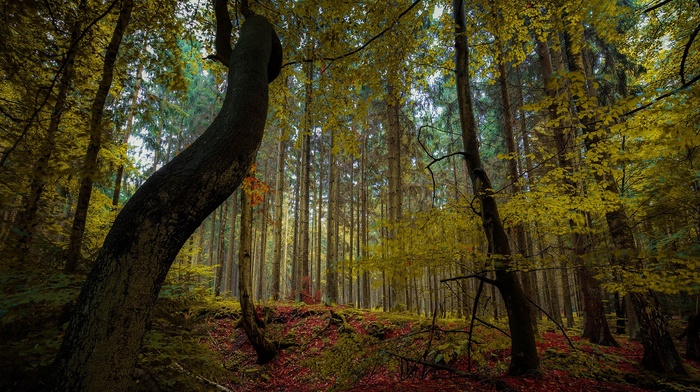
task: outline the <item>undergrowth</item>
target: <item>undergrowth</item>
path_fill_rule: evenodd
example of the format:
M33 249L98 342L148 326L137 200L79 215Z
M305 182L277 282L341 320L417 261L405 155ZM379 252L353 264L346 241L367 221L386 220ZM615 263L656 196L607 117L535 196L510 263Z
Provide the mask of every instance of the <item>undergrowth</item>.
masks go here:
M503 320L487 320L492 326L477 323L472 335L469 331L470 324L462 319L430 319L403 312L391 313L285 302L263 303L258 308L266 336L283 347L272 362L263 366L256 364L256 355L239 324L240 304L231 298L216 298L211 294L212 268L192 267L187 263L176 263L169 274L153 313L140 355L133 391L152 391L156 384L163 391L229 390L233 391L374 390L460 390L477 388L481 390L574 391L597 390L641 391L646 390L697 391L697 367L689 366L691 377L686 379L666 379L644 371L638 365L642 352L640 344L618 337L622 348L610 348L593 345L581 339L577 330L569 330L572 347L559 331L544 322L538 344L544 375L537 379L504 377L510 354L510 339L497 329L508 330ZM15 270L0 270L0 391L37 391L48 383L48 370L57 351L82 283L81 278L54 271Z

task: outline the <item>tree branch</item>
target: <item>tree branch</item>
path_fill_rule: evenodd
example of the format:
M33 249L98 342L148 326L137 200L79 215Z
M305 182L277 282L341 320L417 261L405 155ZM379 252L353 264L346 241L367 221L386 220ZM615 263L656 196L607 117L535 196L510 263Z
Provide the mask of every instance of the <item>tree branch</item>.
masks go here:
M680 67L680 72L681 82L686 85L685 76L685 65L687 57L689 53L690 48L695 39L700 31L700 25L698 25L691 34L688 41L685 46L683 55Z
M241 14L247 19L255 15L250 9L248 0L241 0Z
M383 36L386 32L392 29L400 19L404 16L418 4L423 0L415 0L411 5L398 15L398 17L386 28L380 32L376 35L372 37L366 42L358 47L344 54L334 57L323 57L320 59L332 62L325 68L327 68L335 61L351 56L355 54L369 46L372 42ZM282 67L283 68L290 65L294 65L304 63L312 62L316 59L310 58L301 60L293 61L284 64Z
M475 278L485 283L493 285L498 287L497 281L487 278L484 276L477 274L472 274L474 275L469 275L453 277L449 278L441 279L439 282L444 283L452 281L468 279Z
M659 96L655 98L650 102L621 115L621 117L627 116L635 113L645 109L655 104L664 99L684 90L700 80L700 75L698 75L686 83L679 87ZM602 121L601 119L597 121Z
M651 7L646 9L642 12L647 13L648 13L663 6L664 5L674 0L665 0Z
M208 56L207 58L214 59L220 62L227 67L229 66L229 61L232 51L231 44L232 24L229 13L228 13L227 0L214 0L214 8L216 23L215 47L216 53ZM247 7L247 2L243 5Z
M571 341L562 325L561 325L547 312L537 304L529 298L530 297L525 296L526 300L545 314L562 332L562 333L567 340L569 344L572 349L576 349Z

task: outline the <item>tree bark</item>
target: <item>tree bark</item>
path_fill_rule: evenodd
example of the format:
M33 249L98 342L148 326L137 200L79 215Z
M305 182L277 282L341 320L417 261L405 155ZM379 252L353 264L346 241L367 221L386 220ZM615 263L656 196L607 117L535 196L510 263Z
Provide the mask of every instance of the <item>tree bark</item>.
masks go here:
M252 212L251 197L249 193L242 189L241 196L240 244L239 253L239 288L243 327L250 342L257 354L258 358L257 360L258 364L264 364L273 359L276 353L276 346L267 338L262 330L258 325L262 323L257 314L252 298L252 269L251 260L253 243L252 238L253 221Z
M318 173L318 183L316 189L317 219L316 248L316 260L315 281L316 283L314 295L315 300L322 291L321 276L321 264L322 242L323 199L323 183L325 162L324 161L324 147L323 136L319 134L318 141L319 146Z
M218 297L221 293L223 286L223 280L225 265L224 239L228 208L228 198L219 208L219 222L218 239L216 263L217 263L216 274L214 286L214 294Z
M265 266L267 259L266 255L267 249L267 227L268 219L267 214L269 202L269 198L268 195L264 195L260 213L261 217L260 240L260 251L257 264L258 268L258 277L259 275L257 290L257 297L259 301L263 301L265 297L265 270Z
M299 228L301 238L300 249L301 300L304 302L311 302L313 294L311 292L310 259L310 234L309 230L310 222L310 188L311 154L312 116L311 109L313 97L313 88L312 84L313 70L312 63L308 61L305 65L306 80L305 78L305 91L304 116L305 124L302 139L301 183L300 229Z
M280 127L279 141L277 161L277 171L276 180L274 234L274 242L275 246L273 254L272 291L272 297L275 301L280 299L280 283L282 272L281 264L282 258L282 231L284 195L284 172L286 160L287 141L284 132L284 128Z
M235 192L229 199L232 206L231 209L229 223L230 227L228 239L228 249L226 255L226 259L224 292L230 295L234 294L233 288L238 286L233 276L234 270L235 240L236 236L236 229L238 198Z
M243 24L239 40L231 56L228 89L221 111L207 131L189 147L149 178L122 209L109 233L81 292L71 321L54 364L52 391L129 391L129 384L152 309L166 275L179 250L204 219L238 187L251 166L262 138L267 113L268 81L273 81L281 67L281 46L271 24L262 17L251 17Z
M337 304L338 300L338 288L337 257L336 246L337 242L336 219L337 219L336 208L337 201L336 196L337 180L336 182L337 163L336 156L333 151L335 143L335 131L331 129L330 137L331 139L330 153L329 184L329 198L327 220L327 247L326 270L326 304Z
M464 154L474 191L479 198L482 217L482 225L489 244L489 254L494 258L496 273L495 282L501 293L508 315L508 319L512 342L511 361L508 371L510 375L521 375L539 373L540 367L529 304L526 299L519 280L515 272L511 271L511 249L500 218L496 201L493 197L491 183L482 166L470 92L468 61L468 45L466 33L466 17L463 0L454 0L454 17L456 25L455 39L457 86L460 118L464 148Z
M80 184L74 219L69 242L68 257L64 272L71 273L76 270L78 263L82 258L82 245L89 204L91 198L93 182L98 173L98 155L101 148L104 130L102 120L106 99L112 84L113 77L116 60L123 37L130 20L133 6L133 0L124 0L121 4L119 17L106 51L101 80L91 107L91 116L88 147L84 160L82 178Z
M366 181L367 177L366 173L367 157L367 137L365 136L362 141L361 162L361 209L362 213L361 218L362 229L361 227L362 244L361 253L362 257L366 257L368 252L368 207L367 202L368 202ZM362 291L363 295L362 307L366 309L370 309L372 303L371 299L370 280L370 273L366 269L363 273Z

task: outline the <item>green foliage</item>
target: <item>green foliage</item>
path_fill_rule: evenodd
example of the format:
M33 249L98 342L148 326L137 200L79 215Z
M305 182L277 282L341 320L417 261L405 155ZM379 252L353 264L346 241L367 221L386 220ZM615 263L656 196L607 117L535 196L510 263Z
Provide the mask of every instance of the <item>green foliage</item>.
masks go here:
M42 272L30 269L22 270L9 270L3 267L0 271L0 370L0 389L10 388L14 385L28 390L33 387L39 388L40 383L45 379L47 370L59 348L64 329L72 308L72 303L76 300L83 278L50 271Z

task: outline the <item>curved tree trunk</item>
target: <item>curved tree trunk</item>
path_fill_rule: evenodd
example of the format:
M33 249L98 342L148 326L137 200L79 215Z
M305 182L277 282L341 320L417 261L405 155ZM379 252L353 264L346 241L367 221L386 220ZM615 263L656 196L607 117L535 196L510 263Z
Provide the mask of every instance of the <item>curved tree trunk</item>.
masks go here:
M263 17L249 17L242 28L239 40L231 55L227 94L220 112L206 132L189 147L149 178L123 208L108 235L79 297L75 312L54 364L54 391L127 391L152 309L166 275L179 250L204 219L239 186L253 161L262 138L267 113L268 97L268 81L274 80L281 66L281 46L271 24Z
M508 238L503 227L496 201L493 197L491 183L482 166L480 157L469 84L468 51L464 2L460 0L454 0L454 14L456 25L456 36L455 41L457 85L460 118L465 157L474 191L480 199L483 228L488 241L489 253L494 259L496 274L495 283L502 295L507 313L512 342L511 362L507 373L513 375L521 375L538 373L540 369L530 308L517 275L514 271L510 270L512 255Z

